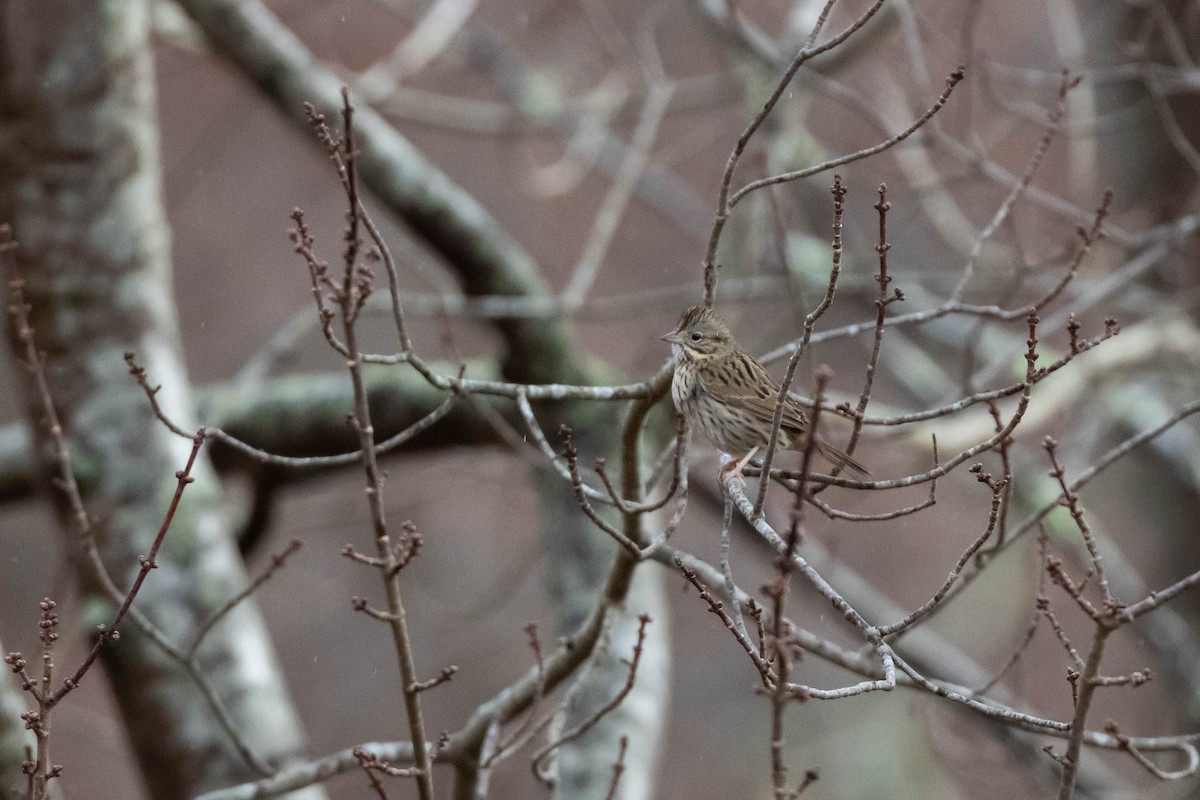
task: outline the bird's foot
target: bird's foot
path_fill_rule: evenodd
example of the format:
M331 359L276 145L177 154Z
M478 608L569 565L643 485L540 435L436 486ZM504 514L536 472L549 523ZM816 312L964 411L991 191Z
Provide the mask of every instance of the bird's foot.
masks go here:
M742 471L745 466L753 457L759 448L755 447L741 459L735 459L731 458L723 463L718 474L718 480L720 485L723 490L728 488L733 481L739 482L745 488L745 479Z
M745 485L745 479L742 473L740 462L731 459L720 468L718 475L718 481L720 486L723 491L727 489L735 481L740 483L744 489Z

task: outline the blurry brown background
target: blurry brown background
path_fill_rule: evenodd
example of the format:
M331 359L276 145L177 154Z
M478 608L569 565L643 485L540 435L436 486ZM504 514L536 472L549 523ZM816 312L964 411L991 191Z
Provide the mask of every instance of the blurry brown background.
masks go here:
M968 78L938 121L957 140L1018 176L1033 153L1063 63L1086 75L1035 185L1089 213L1108 184L1117 188L1113 223L1135 233L1194 212L1196 177L1168 141L1162 115L1141 82L1111 78L1110 64L1160 62L1164 46L1139 3L941 2L901 6L830 74L856 90L898 131L932 102L952 68L967 62ZM594 296L644 295L640 300L599 302L578 318L579 341L633 379L651 375L667 355L658 337L700 293L700 264L719 176L729 149L775 75L728 40L697 2L481 2L466 25L522 58L547 86L547 104L572 103L607 81L632 97L613 116L610 130L627 142L637 119L638 71L619 57L651 34L666 73L682 85L651 153L661 178L635 198L604 261ZM327 258L337 259L345 203L327 159L306 133L271 107L228 66L211 57L176 10L162 2L155 50L166 203L172 227L176 293L190 377L198 385L228 380L275 332L312 304L307 277L284 235L292 207L303 207ZM427 549L405 576L419 664L428 675L449 662L462 667L451 685L425 695L430 730L453 729L477 703L527 669L531 659L522 627L533 619L552 637L534 492L524 460L496 447L390 458L389 516L418 521ZM401 735L400 705L381 701L398 678L383 629L350 609L349 596L377 593L375 577L338 555L346 541L365 546L371 536L358 473L349 471L285 488L269 539L250 561L253 573L292 536L306 546L258 595L315 755ZM972 798L1049 796L1049 786L966 713L911 691L795 706L788 719L792 768L820 767L821 778L805 798ZM395 124L422 153L478 199L536 258L553 288L564 286L609 182L603 169L568 151L562 126L513 123L500 133L439 123L421 102L407 98ZM677 576L669 576L672 649L671 701L656 796L665 799L766 797L769 792L767 707L742 652ZM899 166L893 153L840 168L848 185L847 272L825 327L872 318L875 185L889 184L891 271L909 298L900 312L931 306L951 291L971 240L954 241L935 204L942 188L977 232L1008 192L978 165L938 150L933 135L919 134L901 158L930 145L930 167ZM1196 393L1193 353L1153 350L1069 382L1025 424L1018 441L1024 491L1041 501L1051 493L1038 440L1053 432L1076 471L1122 436L1155 422ZM1163 585L1196 568L1195 434L1182 430L1154 451L1140 452L1091 486L1084 499L1092 520L1149 586ZM987 491L963 474L943 481L934 510L883 525L832 522L811 514L809 533L905 608L929 596L986 519ZM59 534L42 501L30 499L0 508L0 637L7 648L35 652L36 602L45 594L61 598L68 627L75 608L59 558ZM317 55L349 79L387 55L428 8L422 1L268 3ZM56 752L68 796L102 800L143 796L98 672L56 717ZM933 625L982 665L1000 666L1032 615L1033 560L1011 553ZM725 307L741 339L761 353L798 334L802 314L782 287L777 230L748 216L730 228L723 278L773 277L768 290ZM885 365L875 397L884 409L911 410L953 399L968 321L949 319L885 342ZM1082 315L1091 335L1110 314L1137 333L1195 321L1195 240L1172 240L1170 253ZM777 113L773 140L799 166L872 144L880 134L802 71ZM1024 201L980 262L970 299L1010 305L1005 286L1016 253L1034 265L1071 245L1074 222ZM1092 721L1116 718L1127 733L1166 734L1196 728L1195 701L1167 679L1102 693ZM1030 711L1059 718L1071 715L1064 656L1044 629L1008 679ZM510 101L499 78L454 47L404 86L501 109ZM826 259L829 173L786 186L778 195L794 252ZM412 311L416 346L428 355L490 354L494 347L485 324ZM877 475L926 469L927 435L870 434L859 452ZM384 217L407 290L428 295L450 285L437 263ZM869 341L863 338L821 346L800 372L804 386L818 360L834 366L836 391L853 394ZM715 559L720 515L695 501L676 540L684 548ZM1112 245L1092 254L1062 311L1121 269L1136 250ZM1118 753L1099 754L1140 796L1190 797L1198 785L1164 786L1136 772ZM985 345L994 386L1016 379L1022 330ZM801 590L793 608L803 623L853 642L823 602ZM493 777L494 797L541 797L519 757ZM736 5L757 28L782 33L792 5L758 0ZM764 548L741 531L734 544L745 587L770 564ZM924 488L889 498L830 493L846 509L873 512L919 501ZM288 368L338 370L319 335L310 331ZM1136 634L1124 636L1110 653L1111 673L1146 667ZM12 361L0 361L0 421L19 423ZM846 676L809 658L798 667L806 684L839 686ZM1195 32L1195 4L1160 3L1186 38ZM327 785L334 798L366 797L366 781L355 772ZM1197 122L1193 95L1169 96L1186 137ZM821 293L826 260L796 276L810 302ZM764 172L762 150L751 150L738 173L743 181ZM715 453L703 446L695 480L712 480ZM926 58L931 95L910 55L914 39ZM836 8L829 30L842 28L862 2ZM1183 597L1176 610L1194 625L1194 598ZM381 325L370 345L385 352L393 346ZM83 653L81 633L69 626L69 652ZM946 431L946 452L966 442ZM231 503L247 494L231 477Z

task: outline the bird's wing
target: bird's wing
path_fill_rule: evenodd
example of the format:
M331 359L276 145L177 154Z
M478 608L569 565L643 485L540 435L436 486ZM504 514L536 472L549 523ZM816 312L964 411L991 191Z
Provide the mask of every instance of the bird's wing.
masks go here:
M772 422L778 397L778 385L773 385L768 397L755 396L744 400L747 409L758 418L766 422ZM785 401L780 425L798 432L808 430L807 416L804 411L794 399L788 397Z
M731 358L727 369L717 370L702 376L704 390L711 396L723 402L743 409L764 422L772 421L780 388L764 367L747 354L742 353ZM781 423L783 427L797 431L807 430L808 424L806 413L798 402L789 395L784 405Z

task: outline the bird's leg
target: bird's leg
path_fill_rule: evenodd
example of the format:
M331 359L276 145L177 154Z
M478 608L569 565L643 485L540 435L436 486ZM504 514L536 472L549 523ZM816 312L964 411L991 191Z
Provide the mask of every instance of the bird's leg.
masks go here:
M721 466L718 477L719 482L723 487L728 485L731 481L736 480L745 481L742 472L743 468L754 456L757 452L759 448L755 446L743 457L739 460L735 460L731 459Z

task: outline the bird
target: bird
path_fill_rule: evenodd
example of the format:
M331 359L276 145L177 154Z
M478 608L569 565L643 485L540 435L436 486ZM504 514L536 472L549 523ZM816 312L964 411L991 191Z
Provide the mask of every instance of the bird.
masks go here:
M768 447L780 386L754 357L739 346L723 319L706 306L694 306L684 312L675 330L660 337L671 345L674 362L672 397L676 409L693 426L699 429L717 448L734 457L722 467L719 477L722 483L741 478L743 468L757 452ZM801 404L789 395L784 402L777 446L803 451L807 445L809 419ZM865 467L844 452L818 438L815 446L817 452L834 465L862 476L869 474Z

